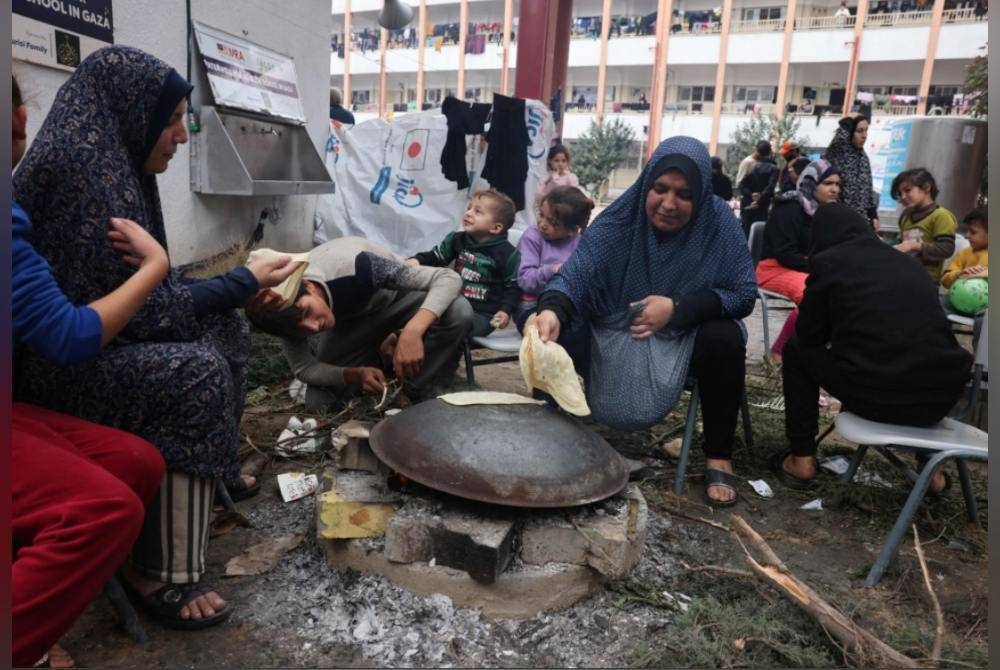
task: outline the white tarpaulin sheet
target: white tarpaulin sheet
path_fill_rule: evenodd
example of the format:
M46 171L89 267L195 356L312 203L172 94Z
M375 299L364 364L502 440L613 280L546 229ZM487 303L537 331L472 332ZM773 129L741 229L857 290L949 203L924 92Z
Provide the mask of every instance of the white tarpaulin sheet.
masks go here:
M487 146L481 136L468 136L466 159L472 187L461 190L443 175L439 160L447 138L447 119L437 111L427 111L399 116L391 122L375 119L350 127L332 121L325 156L326 166L336 185L335 193L320 196L317 205L315 243L351 235L362 236L402 256L429 249L440 242L447 233L458 229L472 192L490 186L480 176L486 158ZM525 185L526 209L518 213L514 228L523 229L534 224L534 197L539 180L547 173L546 156L554 131L550 111L541 103L530 99L526 105L526 118L530 142L528 149L529 167Z

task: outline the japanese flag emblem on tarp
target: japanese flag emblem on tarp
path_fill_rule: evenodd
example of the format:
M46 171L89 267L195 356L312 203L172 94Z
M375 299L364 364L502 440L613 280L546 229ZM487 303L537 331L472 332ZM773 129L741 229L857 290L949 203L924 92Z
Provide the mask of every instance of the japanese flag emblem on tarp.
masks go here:
M401 155L400 170L421 171L425 169L428 145L430 140L430 134L428 129L424 128L411 130L406 134Z

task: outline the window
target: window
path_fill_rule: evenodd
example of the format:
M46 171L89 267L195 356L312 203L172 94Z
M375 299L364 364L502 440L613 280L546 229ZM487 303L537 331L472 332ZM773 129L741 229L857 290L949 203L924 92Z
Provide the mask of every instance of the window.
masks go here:
M764 7L742 8L740 18L744 21L754 21L777 20L782 18L783 14L783 7L778 6L774 7Z
M899 95L903 95L914 96L918 95L918 87L914 86L891 86L889 92L890 94Z
M434 103L440 103L442 99L441 89L426 89L424 99L425 97L425 102Z
M475 88L465 88L465 101L477 101L481 100L482 90L479 86Z
M352 93L352 103L356 105L365 105L370 104L371 98L371 91L367 90L354 90Z
M678 94L678 102L710 102L714 101L714 86L680 86Z
M766 86L764 87L744 87L738 86L734 88L733 102L760 102L769 103L774 101L776 91L775 87Z
M960 93L958 86L931 86L929 90L929 95L936 96L954 96Z
M884 95L889 93L889 86L859 86L858 89L859 92L865 92L870 93L874 95Z
M624 161L619 165L617 169L637 170L641 168L643 163L643 142L635 141L631 141L629 147L628 154Z

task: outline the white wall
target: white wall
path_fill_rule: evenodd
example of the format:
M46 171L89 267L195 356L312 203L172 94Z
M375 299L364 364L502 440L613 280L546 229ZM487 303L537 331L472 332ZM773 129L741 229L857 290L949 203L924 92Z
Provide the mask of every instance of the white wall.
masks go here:
M317 196L259 197L215 196L193 193L190 188L189 144L179 148L167 172L157 177L165 220L171 260L175 264L184 264L209 257L250 236L264 207L276 207L281 215L279 224L266 226L264 244L286 250L307 250L311 245L313 219ZM233 3L222 0L191 0L192 18L294 58L310 136L317 151L324 151L328 126L329 51L331 18L328 0L300 0L279 5L257 1L241 3L239 12L233 10ZM183 3L174 3L175 9L167 11L159 0L130 0L114 3L115 43L145 49L185 75L187 70L186 23ZM15 60L13 69L29 102L29 142L34 138L61 84L68 78L69 73ZM195 49L192 55L192 81L197 86L192 98L195 105L211 101L204 76L197 76L199 55Z

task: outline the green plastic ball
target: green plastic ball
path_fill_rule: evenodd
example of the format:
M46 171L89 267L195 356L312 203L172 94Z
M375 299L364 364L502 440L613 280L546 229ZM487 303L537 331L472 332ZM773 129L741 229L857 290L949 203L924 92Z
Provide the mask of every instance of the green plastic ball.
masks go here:
M988 307L988 280L981 278L956 279L949 292L949 301L954 309L965 314L977 315L985 311Z

